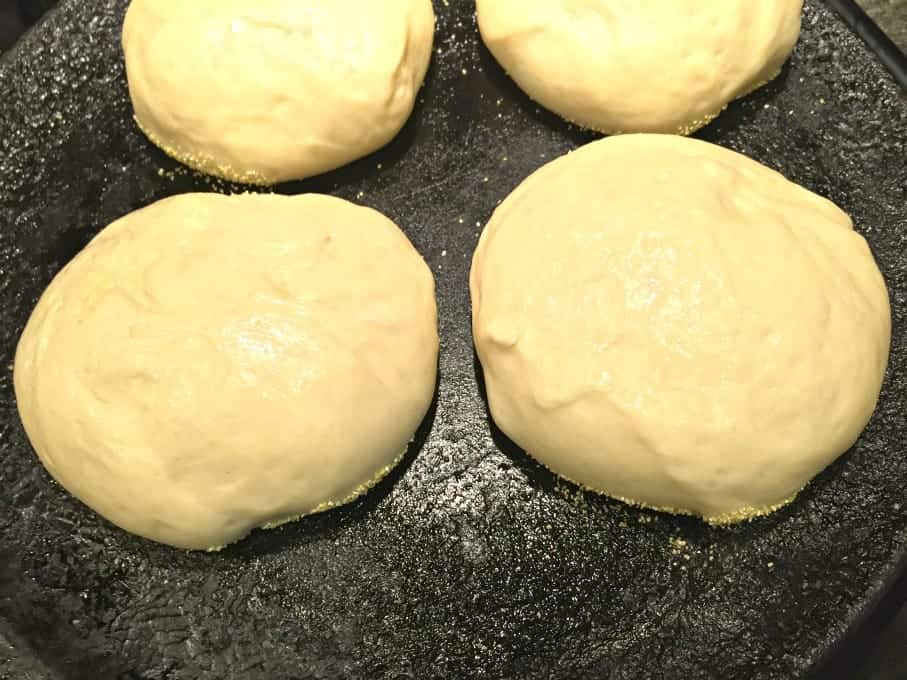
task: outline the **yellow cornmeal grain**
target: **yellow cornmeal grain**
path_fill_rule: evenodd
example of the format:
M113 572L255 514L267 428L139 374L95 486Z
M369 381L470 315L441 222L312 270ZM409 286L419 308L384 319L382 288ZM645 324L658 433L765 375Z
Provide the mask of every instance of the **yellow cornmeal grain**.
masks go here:
M234 168L230 165L220 164L205 155L184 151L170 147L164 143L148 130L136 116L134 118L139 128L152 143L173 159L197 171L233 182L261 186L271 186L274 182L268 180L260 173L253 171L241 171Z
M678 128L677 133L683 136L689 136L713 121L727 109L728 105L724 105L717 113L706 115L702 118L691 122ZM779 69L765 81L760 82L737 97L735 101L745 97L768 84L780 75L782 69Z
M407 450L405 449L393 462L383 468L370 480L362 484L341 500L324 502L315 508L304 513L261 525L258 529L271 530L296 521L308 516L325 512L349 503L364 495L382 481L405 457ZM215 553L225 549L227 545L207 548L206 552ZM249 534L245 534L234 542L242 540Z
M669 543L677 555L681 551L688 546L687 541L681 537L675 536L670 539Z
M800 489L787 499L777 504L762 508L757 509L747 508L717 516L704 518L707 523L713 526L721 526L733 524L753 519L771 514L793 502L802 489Z
M285 524L293 522L306 516L321 513L349 503L355 500L369 491L380 482L398 465L405 455L407 451L404 451L390 464L382 469L369 481L359 486L347 496L341 500L337 501L328 501L321 504L309 512L282 520L265 524L260 528L267 529L271 529L279 527Z
M636 508L674 515L699 517L708 524L712 526L725 526L742 522L769 515L793 502L802 490L802 488L786 499L779 503L761 508L742 508L732 512L708 517L700 515L691 511L673 508L656 506L608 493L608 492L590 487L555 472L546 466L553 474L585 491L590 492L610 498Z
M686 124L681 125L675 129L674 133L683 136L687 136L691 135L712 122L718 117L728 108L729 104L727 104L714 113L706 114L701 118L692 121ZM767 79L757 84L737 97L733 101L741 99L749 95L765 86L774 80L781 74L782 70L779 69ZM567 120L572 124L578 125L580 127L611 136L627 134L627 132L622 130L596 130L592 128L588 128L572 121Z
M728 106L723 106L718 112L711 114L707 114L701 118L693 121L685 125L681 126L677 129L677 134L684 136L688 136L709 124L719 116Z

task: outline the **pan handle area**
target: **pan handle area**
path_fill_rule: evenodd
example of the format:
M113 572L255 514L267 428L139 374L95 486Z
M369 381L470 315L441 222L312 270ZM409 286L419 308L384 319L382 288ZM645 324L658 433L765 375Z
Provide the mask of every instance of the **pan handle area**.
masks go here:
M902 88L907 90L907 56L854 0L825 0L826 4L837 13L860 38L877 54L882 62Z

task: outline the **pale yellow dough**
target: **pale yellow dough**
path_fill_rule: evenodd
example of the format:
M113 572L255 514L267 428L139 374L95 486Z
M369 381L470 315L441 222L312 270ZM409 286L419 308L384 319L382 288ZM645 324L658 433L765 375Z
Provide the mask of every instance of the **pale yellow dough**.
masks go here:
M32 444L51 475L79 499L118 526L145 537L182 548L209 549L232 543L254 529L330 508L363 493L400 459L429 406L435 390L438 344L434 283L429 269L401 231L380 213L320 194L293 197L186 194L162 201L110 224L55 278L35 308L17 348L14 377L20 415Z
M477 0L478 21L483 39L497 60L530 97L572 122L606 133L656 132L688 134L714 119L732 100L746 94L775 77L794 48L800 29L803 0Z
M506 434L555 473L610 496L658 509L695 514L714 522L730 522L765 513L792 499L809 480L853 444L871 416L879 396L889 352L892 322L885 283L866 243L841 209L752 160L703 141L668 135L628 135L597 141L540 169L516 189L496 211L481 237L471 273L474 339L484 371L492 416Z
M409 117L429 65L433 45L434 17L431 0L133 0L125 18L123 41L129 88L139 127L165 152L195 169L232 180L263 185L299 179L337 168L379 149L395 137Z

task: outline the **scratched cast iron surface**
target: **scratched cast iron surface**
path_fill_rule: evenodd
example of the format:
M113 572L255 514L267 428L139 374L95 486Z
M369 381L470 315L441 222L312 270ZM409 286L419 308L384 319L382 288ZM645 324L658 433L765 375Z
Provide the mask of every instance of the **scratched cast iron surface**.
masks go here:
M437 276L442 338L441 375L436 409L401 468L370 495L351 506L252 537L218 555L188 554L136 538L108 525L49 480L30 450L17 418L9 367L18 335L39 294L55 274L103 225L131 210L180 191L237 189L184 170L151 147L131 122L119 46L124 0L69 1L0 63L0 302L2 306L0 423L0 678L268 679L343 678L789 678L805 674L872 606L904 563L907 550L907 393L904 313L907 302L907 225L905 219L907 104L862 44L814 0L807 3L802 41L782 79L732 109L701 135L753 156L842 205L869 239L890 285L895 319L891 369L878 413L855 449L813 483L792 506L768 518L732 528L711 529L696 521L637 511L558 482L490 428L471 346L467 273L480 228L503 197L534 168L593 137L539 111L510 83L479 43L470 1L438 1L437 52L420 105L402 135L387 150L335 174L279 189L286 192L325 191L373 206L400 222Z

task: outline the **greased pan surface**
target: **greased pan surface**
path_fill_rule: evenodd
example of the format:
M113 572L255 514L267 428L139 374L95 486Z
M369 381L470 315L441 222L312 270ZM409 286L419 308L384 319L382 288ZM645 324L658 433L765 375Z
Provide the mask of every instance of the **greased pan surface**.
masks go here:
M57 271L105 224L135 208L180 191L240 189L192 174L150 147L131 120L118 37L126 0L68 0L0 63L0 501L0 677L197 679L420 678L787 678L803 676L872 608L907 562L907 354L904 319L907 302L907 102L871 52L822 4L807 0L801 44L780 79L732 108L700 136L748 154L842 205L868 239L890 286L895 326L890 371L878 412L854 450L824 473L793 505L766 519L720 530L693 520L637 511L558 482L490 428L472 349L467 276L478 233L498 202L532 170L593 137L567 125L526 100L480 45L469 0L439 0L435 58L418 110L391 147L342 171L278 190L330 192L377 208L397 221L428 260L437 278L442 344L438 402L402 467L368 496L351 506L252 537L218 555L188 554L138 539L110 526L51 482L30 450L16 415L10 367L18 336L38 296Z

